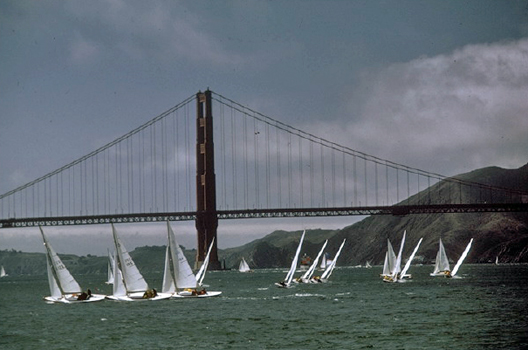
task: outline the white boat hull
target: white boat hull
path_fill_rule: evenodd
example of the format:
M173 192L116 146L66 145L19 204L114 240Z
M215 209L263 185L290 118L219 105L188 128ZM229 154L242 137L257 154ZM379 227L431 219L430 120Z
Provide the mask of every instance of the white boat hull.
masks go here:
M67 304L72 303L84 303L95 302L104 300L106 296L101 294L92 294L90 298L86 300L78 300L78 295L70 294L69 294L59 298L50 296L44 297L44 300L51 303L63 303Z
M131 293L127 295L119 295L121 296L110 295L106 296L107 299L117 301L154 301L168 299L172 296L171 295L170 293L158 293L155 297L151 298L143 298L144 293L143 292L139 292L137 293Z
M209 291L204 294L195 293L187 291L183 291L175 293L171 297L173 298L202 298L213 297L221 295L223 293L220 291Z

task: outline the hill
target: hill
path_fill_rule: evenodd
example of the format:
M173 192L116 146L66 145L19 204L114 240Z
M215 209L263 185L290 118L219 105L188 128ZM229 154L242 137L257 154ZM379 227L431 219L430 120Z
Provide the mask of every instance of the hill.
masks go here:
M434 260L438 247L438 239L442 237L449 259L456 261L471 237L476 239L466 261L478 263L495 261L496 256L501 262L518 263L528 263L528 213L473 213L455 214L432 214L397 216L371 216L353 225L334 231L325 230L307 231L303 251L312 256L316 254L323 240L328 238L329 242L326 250L333 255L344 238L348 239L339 260L342 265L359 265L369 261L373 264L382 264L387 246L387 239L391 240L395 249L399 248L403 231L407 230L407 238L403 254L408 257L420 238L424 237L417 258L426 264ZM243 255L251 267L265 267L288 266L296 248L301 231L293 232L276 231L265 237L240 247L223 251L226 266L235 268ZM490 167L455 176L459 179L489 185L528 191L528 164L518 169L504 169L497 167ZM472 197L480 195L471 191L463 186L457 191L449 191L451 186L459 186L446 181L442 181L406 200L404 204L417 204L419 200L425 196L431 196L432 202L444 203L459 199L443 197L448 193L458 193L454 196Z

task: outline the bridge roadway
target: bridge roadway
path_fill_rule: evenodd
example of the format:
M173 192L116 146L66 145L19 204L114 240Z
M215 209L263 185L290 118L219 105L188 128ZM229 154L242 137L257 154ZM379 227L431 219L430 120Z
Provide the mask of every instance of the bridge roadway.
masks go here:
M309 208L271 209L223 210L216 210L218 219L280 218L311 217L354 216L385 215L391 215L400 216L420 214L463 213L506 212L528 212L528 203L480 203L478 204L451 204L417 205L374 206L362 207ZM118 223L136 223L195 220L198 212L172 212L168 213L146 213L79 216L24 218L13 218L0 220L0 228L16 228L42 226L84 225Z

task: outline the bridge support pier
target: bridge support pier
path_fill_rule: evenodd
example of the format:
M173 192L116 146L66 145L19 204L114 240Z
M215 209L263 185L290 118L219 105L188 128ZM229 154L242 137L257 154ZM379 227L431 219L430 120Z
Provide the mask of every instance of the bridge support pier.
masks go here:
M216 204L216 182L214 168L213 118L212 114L211 91L208 90L204 92L198 92L196 96L197 106L197 127L196 162L197 172L196 176L197 186L197 214L195 224L197 231L198 246L195 264L196 269L203 263L209 247L214 238L214 244L210 254L209 269L216 270L221 269L221 265L218 259L217 250L217 232L218 222Z

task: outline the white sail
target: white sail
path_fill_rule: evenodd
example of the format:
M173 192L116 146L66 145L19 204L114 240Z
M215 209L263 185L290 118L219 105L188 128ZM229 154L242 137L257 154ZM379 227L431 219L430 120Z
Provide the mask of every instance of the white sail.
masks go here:
M112 290L113 288L113 297L117 298L126 296L127 293L125 285L123 280L123 276L119 267L119 262L117 258L115 258L113 267L114 275L113 285Z
M395 268L396 262L396 256L393 249L392 245L389 239L387 239L387 251L385 257L383 271L381 275L383 277L387 276L391 276L392 272Z
M177 289L193 288L197 288L197 283L196 278L188 262L175 238L175 235L171 227L169 222L167 222L168 232L168 237L170 256L169 256L172 263L172 268L173 278Z
M327 265L327 253L323 254L321 261L320 268L322 270L326 269Z
M389 260L388 256L389 256L388 250L385 255L383 270L381 276L389 276L390 274Z
M0 278L3 277L8 276L8 275L5 271L4 266L1 266L0 269Z
M62 295L67 294L72 294L81 293L82 289L67 269L52 247L49 243L41 227L39 226L47 253L47 258L49 266L48 272L52 272L52 275L47 277L50 279L50 287L52 295L56 293L54 285L52 288L52 283L51 279L53 279L60 290Z
M175 285L174 280L171 273L171 268L170 249L168 244L166 248L165 261L164 272L161 292L164 293L172 293L176 292L176 289Z
M239 266L239 272L247 272L251 271L251 270L248 264L243 257L242 259Z
M391 272L391 276L395 281L398 277L398 275L401 271L401 266L402 256L405 240L406 235L406 231L404 231L400 247L393 270Z
M46 259L47 265L47 269L48 279L50 290L50 296L53 298L58 299L62 297L62 293L60 289L54 276L54 273L49 259L48 258Z
M108 249L108 258L107 277L107 281L104 283L109 284L113 284L114 282L114 264L115 266L114 260L115 260L112 254Z
M143 292L148 290L149 288L147 283L139 271L126 248L123 244L118 236L116 231L114 225L112 224L113 235L115 244L116 252L116 258L119 267L123 276L123 280L128 293L139 292Z
M201 286L206 273L210 257L210 255L212 248L214 244L215 239L214 237L208 249L208 250L207 254L197 274L196 275L196 279L199 285Z
M444 246L441 239L439 241L439 250L438 250L435 262L435 267L433 273L430 275L442 275L446 271L450 271L450 267L448 258L446 254Z
M318 264L320 258L328 242L328 240L326 240L321 248L312 264L306 272L302 275L301 280L305 281L310 279L315 271L316 268Z
M421 237L418 243L414 249L411 255L405 265L401 273L402 278L406 273L407 272L416 253L423 239Z
M457 262L451 274L451 276L455 276L463 261L466 257L471 247L473 240L473 238L471 238L469 243L466 247L461 256Z
M330 264L321 276L321 279L324 280L329 278L333 271L336 265L337 260L346 241L346 239L344 239L337 252L334 258Z
M295 255L293 259L289 270L286 276L284 281L280 283L275 284L282 287L284 287L282 286L289 287L293 279L294 274L296 270L297 266L298 259L301 249L305 235L305 231L303 231Z

